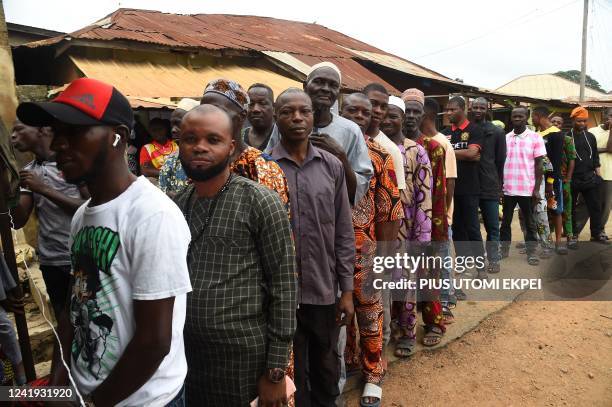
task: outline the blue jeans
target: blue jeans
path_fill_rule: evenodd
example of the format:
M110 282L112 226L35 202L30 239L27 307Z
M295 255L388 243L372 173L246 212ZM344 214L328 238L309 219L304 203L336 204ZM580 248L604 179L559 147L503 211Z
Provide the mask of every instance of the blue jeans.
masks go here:
M185 386L183 385L181 389L174 399L169 402L165 407L185 407Z
M454 209L452 231L455 250L457 256L470 256L474 258L479 257L484 258L484 247L482 243L482 238L478 214L479 200L479 195L455 195L454 200L455 205Z
M480 199L479 204L486 232L487 232L486 245L487 257L490 265L492 263L497 263L501 260L500 249L500 233L499 210L499 200L493 199Z

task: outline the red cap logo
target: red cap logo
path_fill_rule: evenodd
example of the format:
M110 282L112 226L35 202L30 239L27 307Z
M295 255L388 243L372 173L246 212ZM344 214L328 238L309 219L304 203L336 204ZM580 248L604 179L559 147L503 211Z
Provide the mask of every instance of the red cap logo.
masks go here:
M81 78L72 82L53 102L67 104L100 121L105 112L112 95L113 87L97 80L88 78Z

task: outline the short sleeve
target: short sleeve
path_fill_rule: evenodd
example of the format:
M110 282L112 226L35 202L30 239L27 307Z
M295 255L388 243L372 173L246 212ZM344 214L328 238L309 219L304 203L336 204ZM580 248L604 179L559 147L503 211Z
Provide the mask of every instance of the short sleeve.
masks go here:
M178 211L165 210L154 213L135 227L129 240L131 247L130 279L132 287L132 299L137 300L154 300L173 297L190 292L191 287L187 265L187 251L191 238L189 229L184 219Z
M546 155L546 149L545 144L541 136L537 135L539 134L535 134L532 136L534 140L534 158L540 157Z
M174 156L169 156L166 160L160 169L159 176L159 187L162 192L166 193L170 186L170 180L173 175L173 171L175 158Z
M149 153L148 152L146 146L148 145L144 145L141 149L140 151L139 160L140 165L142 165L146 163L151 161L151 158Z
M451 144L447 142L445 150L445 158L446 178L457 178L457 169L456 158L454 150Z
M483 131L479 128L475 126L472 126L468 143L468 147L473 145L478 147L480 150L482 147L483 142L484 138L484 134Z

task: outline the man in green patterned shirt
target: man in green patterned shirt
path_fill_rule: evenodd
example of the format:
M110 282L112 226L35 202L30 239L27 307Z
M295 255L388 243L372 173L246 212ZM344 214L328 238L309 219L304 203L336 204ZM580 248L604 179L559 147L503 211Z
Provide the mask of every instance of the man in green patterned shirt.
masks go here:
M181 126L181 146L179 155L183 168L193 183L177 194L175 201L184 213L190 228L192 238L187 261L194 291L187 299L187 313L184 336L188 365L186 388L188 406L244 406L259 396L259 406L273 406L287 402L284 372L287 365L296 324L296 281L295 258L287 212L277 193L264 186L230 172L230 158L236 146L232 136L232 124L226 112L211 105L202 105L185 114Z

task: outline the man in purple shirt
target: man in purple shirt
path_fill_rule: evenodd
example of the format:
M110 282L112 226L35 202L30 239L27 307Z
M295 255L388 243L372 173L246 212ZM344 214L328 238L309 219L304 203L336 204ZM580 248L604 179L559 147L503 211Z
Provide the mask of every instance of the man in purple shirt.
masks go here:
M276 119L281 141L272 149L271 154L285 173L289 188L298 272L298 294L297 327L294 341L296 396L296 406L335 406L335 400L339 393L338 383L340 371L336 352L340 326L352 320L354 312L353 299L353 271L355 255L355 245L350 206L342 162L331 154L312 145L309 139L313 126L313 114L312 103L308 95L300 89L291 88L279 95L276 101ZM338 289L342 293L338 301L337 296Z

